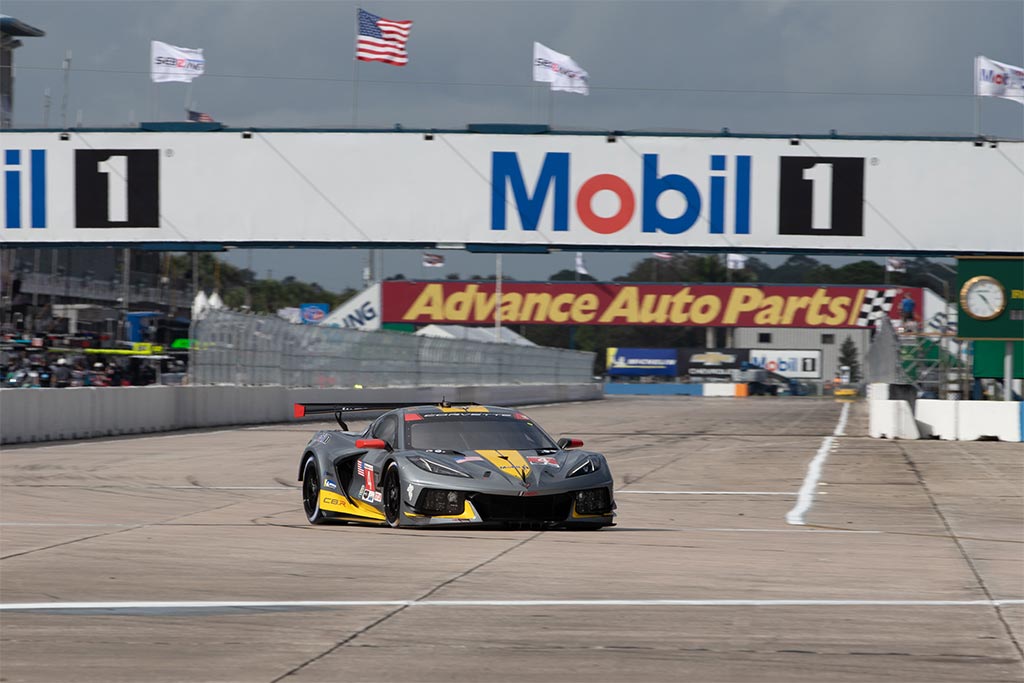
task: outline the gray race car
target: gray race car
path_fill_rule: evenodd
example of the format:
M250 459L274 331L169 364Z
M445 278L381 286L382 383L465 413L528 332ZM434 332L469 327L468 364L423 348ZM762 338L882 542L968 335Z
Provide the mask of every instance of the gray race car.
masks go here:
M595 529L614 524L613 478L603 455L581 449L583 441L565 438L555 442L534 421L516 409L470 404L442 403L437 405L357 404L295 404L295 417L333 413L342 429L318 431L303 449L299 469L305 515L312 525L333 521L374 523L394 527L481 525L541 528ZM360 410L386 410L362 433L349 432L343 415Z

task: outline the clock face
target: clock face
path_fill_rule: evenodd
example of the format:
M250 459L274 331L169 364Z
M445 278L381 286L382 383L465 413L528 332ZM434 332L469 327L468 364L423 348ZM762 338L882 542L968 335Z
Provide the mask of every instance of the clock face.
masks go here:
M1000 315L1006 307L1006 296L1005 291L1000 282L989 276L977 276L964 283L960 293L961 306L966 313L975 319L984 320L990 320Z

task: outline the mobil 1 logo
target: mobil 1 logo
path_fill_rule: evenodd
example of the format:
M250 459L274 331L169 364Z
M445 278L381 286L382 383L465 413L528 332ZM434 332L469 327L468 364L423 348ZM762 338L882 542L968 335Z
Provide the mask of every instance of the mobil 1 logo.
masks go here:
M863 236L864 159L845 157L781 157L780 162L779 216L779 235Z
M90 149L75 151L75 224L77 228L159 228L159 150Z

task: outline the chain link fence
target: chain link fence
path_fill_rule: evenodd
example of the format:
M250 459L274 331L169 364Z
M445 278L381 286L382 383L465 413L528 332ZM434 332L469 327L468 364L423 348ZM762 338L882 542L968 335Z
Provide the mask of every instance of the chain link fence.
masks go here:
M191 372L195 384L270 385L322 388L459 385L515 384L557 384L591 382L594 353L561 349L431 338L396 332L363 332L349 329L292 324L278 318L213 310L193 326L194 349Z

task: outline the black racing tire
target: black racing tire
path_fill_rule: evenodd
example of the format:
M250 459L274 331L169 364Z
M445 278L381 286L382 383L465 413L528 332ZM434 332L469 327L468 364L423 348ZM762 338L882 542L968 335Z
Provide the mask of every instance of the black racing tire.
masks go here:
M307 521L311 524L316 525L325 524L327 520L319 505L320 487L320 473L315 457L309 457L306 461L303 468L302 488L303 506Z
M383 481L382 499L385 516L385 520L389 527L397 528L401 525L402 503L402 486L399 468L396 462L392 461L387 465Z

